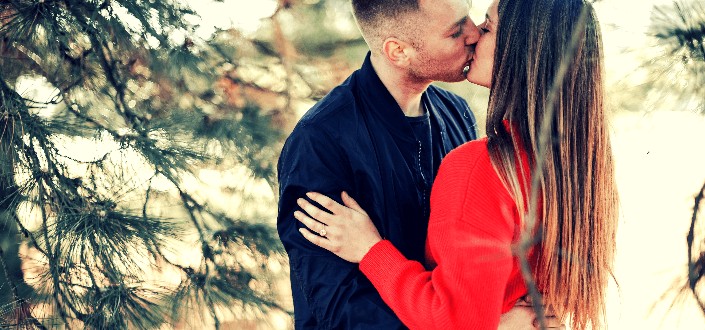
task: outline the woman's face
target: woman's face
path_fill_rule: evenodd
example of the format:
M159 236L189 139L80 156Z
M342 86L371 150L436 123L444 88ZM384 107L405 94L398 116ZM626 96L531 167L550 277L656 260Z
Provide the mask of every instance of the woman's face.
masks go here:
M484 22L478 26L482 33L475 47L475 51L470 64L470 69L466 77L469 82L489 88L491 84L495 49L498 24L498 0L494 0L488 9Z

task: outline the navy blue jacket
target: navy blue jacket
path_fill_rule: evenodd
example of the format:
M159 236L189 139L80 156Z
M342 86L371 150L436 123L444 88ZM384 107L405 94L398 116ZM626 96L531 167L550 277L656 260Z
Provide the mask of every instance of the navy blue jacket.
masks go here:
M297 230L303 225L292 216L298 208L296 201L309 191L322 192L340 203L340 193L345 190L367 211L382 236L388 239L408 258L423 262L428 221L429 193L420 180L419 148L413 130L397 103L382 83L372 67L368 54L364 64L343 83L334 89L303 116L285 143L278 164L278 174L280 199L277 227L280 238L289 256L296 329L404 329L403 325L382 300L372 285L358 269L358 265L344 261L333 254L308 242ZM431 85L422 96L422 101L427 105L435 135L441 138L433 141L435 151L443 156L462 143L476 138L475 119L466 102L458 96ZM434 164L434 177L439 165Z

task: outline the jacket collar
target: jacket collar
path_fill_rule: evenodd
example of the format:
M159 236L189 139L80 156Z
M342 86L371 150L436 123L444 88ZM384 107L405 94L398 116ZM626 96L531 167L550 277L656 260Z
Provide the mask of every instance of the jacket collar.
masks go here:
M369 51L358 73L358 85L363 97L361 99L366 102L365 107L370 110L372 116L381 120L389 131L396 137L406 142L415 142L413 130L407 120L401 108L388 90L382 82L372 66ZM426 110L430 112L431 119L439 118L436 107L429 99L428 92L424 91L421 98L422 104L426 106Z

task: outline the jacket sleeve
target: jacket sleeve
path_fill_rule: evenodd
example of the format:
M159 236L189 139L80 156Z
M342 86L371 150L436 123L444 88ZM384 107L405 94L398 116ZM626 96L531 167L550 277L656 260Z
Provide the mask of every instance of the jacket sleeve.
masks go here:
M292 290L303 295L308 308L317 321L316 329L396 329L403 328L402 324L381 298L369 281L359 270L358 265L343 260L331 253L308 242L298 231L303 225L292 216L298 208L295 200L305 196L305 192L314 191L325 194L342 204L340 197L341 191L348 191L352 195L356 195L354 177L348 158L338 141L319 129L308 126L297 127L287 141L284 147L278 163L278 175L280 187L280 197L277 227L280 238L289 256L291 270Z
M492 167L486 167L480 171L472 166L472 156L456 161L453 151L443 162L432 193L428 245L437 265L431 272L415 261L408 260L388 241L383 241L375 245L360 262L360 268L370 279L384 299L406 325L413 329L497 329L502 311L505 290L512 267L511 243L515 229L512 214L513 203L507 194L497 193L502 187L498 179L493 178Z

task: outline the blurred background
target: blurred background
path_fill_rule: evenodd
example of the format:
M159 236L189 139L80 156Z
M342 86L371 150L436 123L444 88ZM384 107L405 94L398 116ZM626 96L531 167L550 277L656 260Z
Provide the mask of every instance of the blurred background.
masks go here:
M183 329L293 329L287 258L274 230L277 209L276 162L284 140L303 113L362 64L367 48L354 23L347 0L225 0L221 1L131 0L10 0L0 2L0 323L0 328ZM614 278L609 297L608 326L612 329L703 329L705 324L701 278L705 275L705 226L695 207L705 179L705 6L701 1L603 0L595 4L602 25L612 134L622 206ZM483 134L488 90L465 82L440 85L466 98L476 114ZM481 23L490 0L473 0L470 17Z

